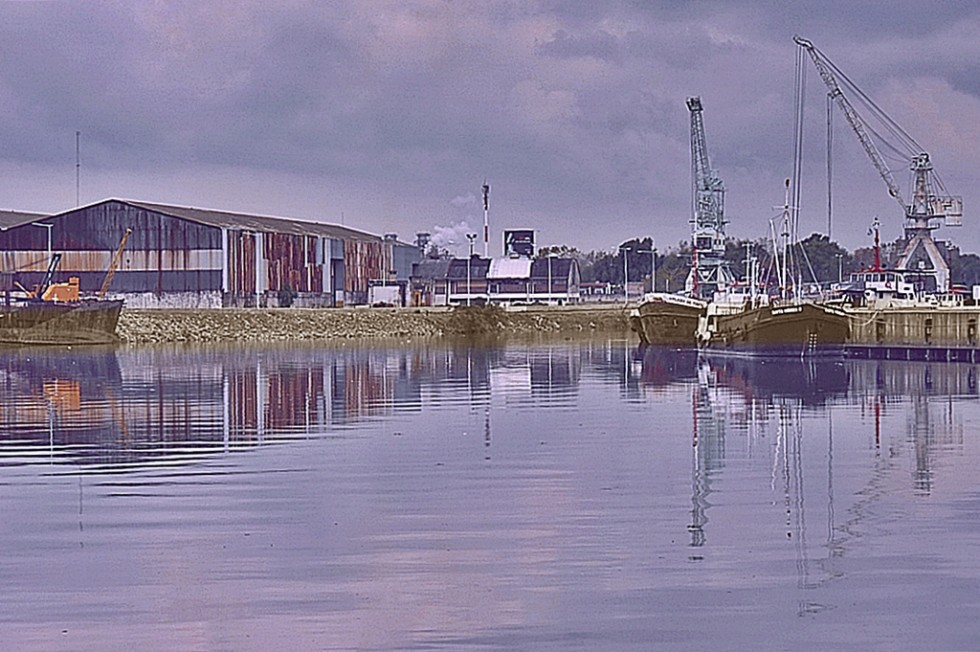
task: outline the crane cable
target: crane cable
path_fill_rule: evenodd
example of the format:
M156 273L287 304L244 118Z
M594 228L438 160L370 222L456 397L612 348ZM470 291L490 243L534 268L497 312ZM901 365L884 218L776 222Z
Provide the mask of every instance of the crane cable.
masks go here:
M884 128L894 139L898 144L887 138L877 129L872 126L864 117L859 115L861 122L878 143L895 156L891 160L908 165L913 157L925 151L923 147L906 131L886 113L883 109L840 69L822 52L814 46L814 51L821 61L831 69L836 77L840 86L847 89L847 96L858 101ZM937 171L933 168L931 177L942 194L948 194L946 187Z
M790 227L790 237L794 242L799 240L799 232L800 182L802 174L803 142L803 119L804 115L806 68L805 54L801 48L797 52L795 83L796 87L795 108L795 131L793 163L791 182L791 196L790 209L792 218Z
M832 164L833 140L833 99L828 92L826 105L827 127L826 157L827 175L827 235L829 240L832 241L832 224L833 202L832 187L833 183Z
M867 109L904 148L908 154L917 154L924 150L921 145L883 110L854 82L821 52L817 49L817 54L826 65L831 68L837 77L856 99ZM888 146L897 151L897 147L875 132L878 137ZM870 130L866 120L862 120Z
M41 258L23 264L10 270L4 269L0 269L0 273L15 273L25 271L29 271L41 273L45 271L43 268L46 260L50 261L50 258ZM42 270L30 269L37 266L37 265L42 265Z
M803 263L814 282L818 281L810 260L801 243L799 228L800 224L801 190L803 151L803 124L805 112L806 64L806 54L803 48L798 48L796 63L795 96L795 132L793 170L790 189L791 197L789 209L791 218L790 233L792 245L787 248L787 273L793 275L793 267L797 268L798 282L802 283ZM799 247L801 261L793 262L794 255L792 250ZM797 294L801 292L795 281L793 285ZM786 278L787 283L791 280Z

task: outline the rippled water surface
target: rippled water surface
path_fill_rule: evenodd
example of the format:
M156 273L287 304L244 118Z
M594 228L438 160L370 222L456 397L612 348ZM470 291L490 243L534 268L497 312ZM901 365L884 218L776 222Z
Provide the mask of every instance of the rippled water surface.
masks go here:
M624 340L484 346L418 345L332 348L172 349L0 352L0 648L12 650L431 650L976 649L980 636L980 402L975 365L854 361L820 362L699 359L696 353L637 348Z

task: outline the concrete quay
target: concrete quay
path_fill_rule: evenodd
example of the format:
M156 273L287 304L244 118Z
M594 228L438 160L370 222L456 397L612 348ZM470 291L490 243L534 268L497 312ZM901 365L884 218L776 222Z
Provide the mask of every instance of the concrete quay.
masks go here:
M915 360L957 360L974 362L980 359L980 340L978 336L978 321L980 317L980 306L926 306L918 307L856 308L848 310L851 317L851 331L846 347L847 353L855 357Z

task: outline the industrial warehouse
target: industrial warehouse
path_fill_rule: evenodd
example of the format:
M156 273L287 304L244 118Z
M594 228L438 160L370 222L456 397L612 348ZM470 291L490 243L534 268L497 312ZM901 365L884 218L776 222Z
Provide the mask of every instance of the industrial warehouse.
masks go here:
M375 235L344 226L290 219L109 198L90 205L51 215L0 210L0 287L7 297L51 282L77 280L77 293L124 299L127 308L334 307L369 305L402 306L439 306L493 303L569 303L579 300L579 274L576 260L551 257L533 259L533 231L505 232L505 258L495 259L478 257L433 260L425 258L426 239L420 237L414 245L399 241L395 234ZM514 233L522 235L523 249L512 242Z
M125 298L128 307L266 307L284 305L315 307L367 303L369 282L393 280L392 276L407 275L418 251L413 246L400 244L394 236L386 238L339 226L304 221L113 199L10 226L0 232L0 254L8 291L14 281L27 288L39 281L54 251L61 254L57 277L78 277L81 293L98 291L117 251L122 251L112 279L111 294Z

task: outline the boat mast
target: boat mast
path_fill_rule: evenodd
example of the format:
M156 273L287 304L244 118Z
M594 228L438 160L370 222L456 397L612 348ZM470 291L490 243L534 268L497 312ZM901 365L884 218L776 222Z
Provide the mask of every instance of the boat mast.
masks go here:
M873 223L874 245L874 267L873 271L878 272L882 271L881 263L880 250L879 227L879 221L876 215Z
M781 263L782 267L780 276L781 294L781 299L786 300L789 296L790 270L788 264L791 215L790 210L790 179L786 179L785 184L785 196L783 214L783 229L781 234L782 244L782 258Z

